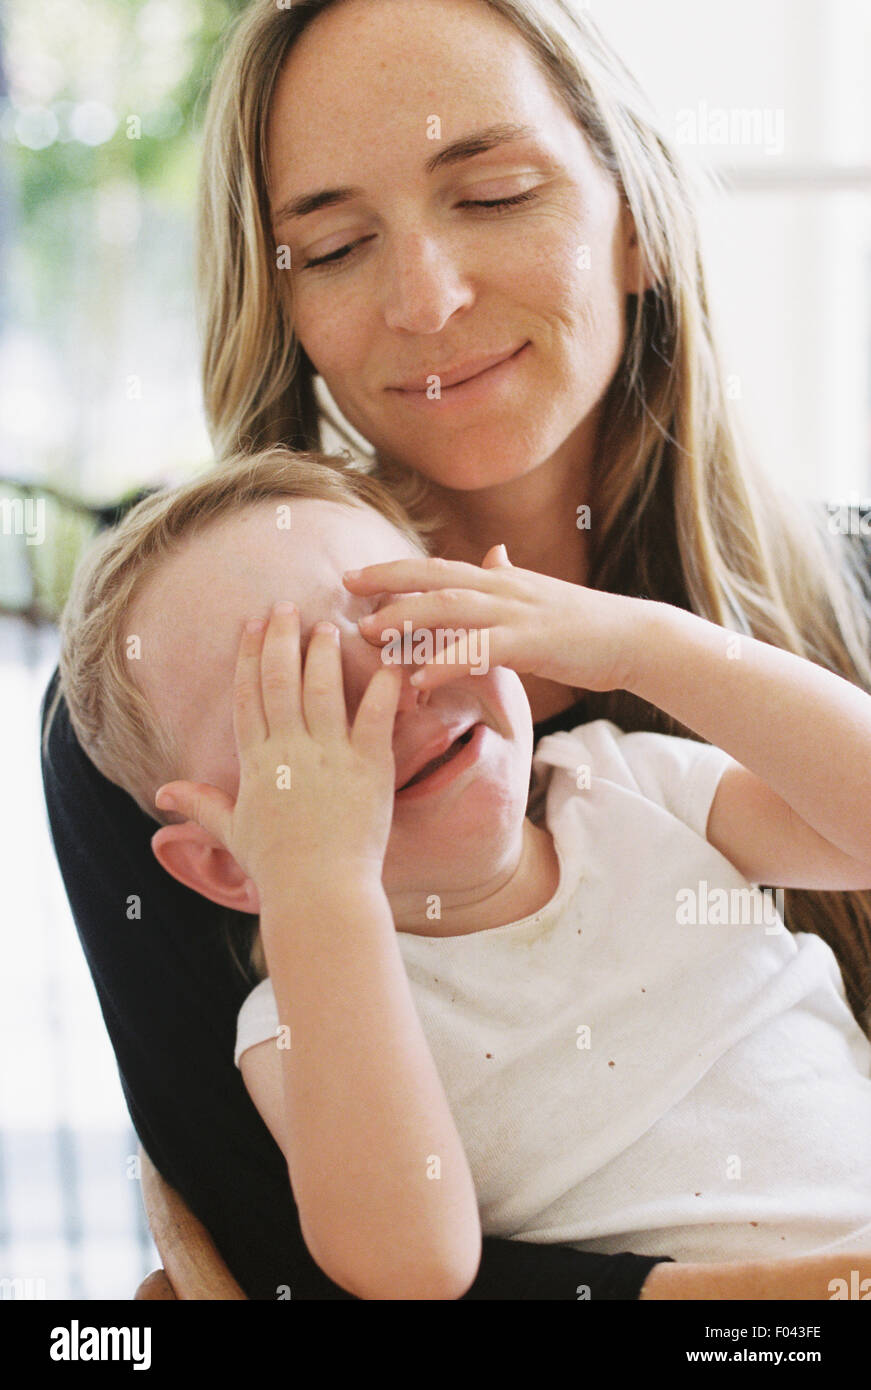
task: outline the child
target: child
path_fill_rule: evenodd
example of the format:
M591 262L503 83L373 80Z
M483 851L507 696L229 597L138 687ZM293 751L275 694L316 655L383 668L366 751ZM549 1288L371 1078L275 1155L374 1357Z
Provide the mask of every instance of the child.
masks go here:
M78 580L65 625L61 672L76 732L98 767L150 807L162 782L175 806L152 842L160 864L189 886L227 907L258 914L267 973L240 1011L236 1057L253 1100L285 1155L307 1245L330 1277L361 1297L458 1297L473 1280L483 1232L610 1252L626 1249L702 1262L871 1247L871 1047L849 1012L834 955L817 936L789 934L754 884L851 889L871 887L871 827L853 809L867 804L871 761L871 697L810 663L666 605L598 592L512 567L496 548L479 567L430 559L375 483L323 461L271 452L139 505ZM544 827L525 816L533 738L529 707L517 671L581 688L634 690L712 743L622 731L604 719L542 740L533 767L547 794ZM415 690L411 669L381 661L380 627L398 631L488 631L490 669L471 675L450 647ZM142 656L128 664L134 691L123 692L122 639ZM247 616L269 618L264 632L248 632ZM381 603L374 628L358 622ZM133 728L141 756L129 761ZM327 614L335 630L312 629Z

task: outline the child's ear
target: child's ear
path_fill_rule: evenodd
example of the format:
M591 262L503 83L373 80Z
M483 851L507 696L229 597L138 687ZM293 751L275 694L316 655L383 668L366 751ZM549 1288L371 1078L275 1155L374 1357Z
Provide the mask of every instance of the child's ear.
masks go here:
M162 826L150 839L153 853L163 868L181 883L220 905L257 915L260 908L256 885L244 872L224 845L195 821Z

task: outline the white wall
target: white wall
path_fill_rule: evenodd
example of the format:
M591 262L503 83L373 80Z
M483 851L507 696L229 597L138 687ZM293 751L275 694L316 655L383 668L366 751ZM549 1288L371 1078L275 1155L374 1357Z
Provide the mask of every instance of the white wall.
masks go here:
M710 194L702 207L702 226L714 318L719 327L727 370L739 378L743 414L749 438L774 477L796 491L821 498L871 495L871 99L868 92L871 63L871 7L866 0L731 0L727 5L698 0L592 0L587 9L642 84L669 134L678 137L680 111L759 109L768 114L772 134L782 114L783 144L680 145L684 159L740 171L735 190L726 197ZM822 189L820 179L853 166L852 189ZM750 177L770 183L768 191L748 191ZM796 191L794 176L803 174L811 182Z

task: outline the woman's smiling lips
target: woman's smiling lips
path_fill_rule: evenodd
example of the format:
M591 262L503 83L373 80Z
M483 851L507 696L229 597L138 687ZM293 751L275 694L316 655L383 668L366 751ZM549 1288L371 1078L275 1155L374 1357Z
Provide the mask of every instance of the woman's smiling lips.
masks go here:
M453 384L449 384L435 372L430 374L438 388L438 394L430 398L428 384L420 388L392 387L388 389L409 405L433 408L445 403L464 404L482 397L509 378L524 355L530 343L524 343L522 347L507 356L498 358L488 366L459 369L470 374Z

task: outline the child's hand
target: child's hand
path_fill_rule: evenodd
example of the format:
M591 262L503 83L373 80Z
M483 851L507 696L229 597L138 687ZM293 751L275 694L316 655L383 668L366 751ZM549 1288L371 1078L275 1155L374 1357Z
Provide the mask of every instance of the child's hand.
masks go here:
M487 668L505 666L573 687L599 691L627 688L646 601L599 591L512 566L503 547L492 547L480 566L434 558L409 559L372 565L344 575L344 585L356 595L390 592L402 595L359 622L362 635L381 646L383 629L392 628L403 634L405 621L412 624L411 631L447 629L486 633ZM441 657L420 666L411 683L423 689L433 689L483 667L471 659L462 664L457 643L448 643Z
M372 875L380 884L393 813L395 768L392 747L393 726L401 688L401 669L385 667L375 672L359 705L352 729L348 729L338 632L331 623L325 632L316 625L308 647L302 683L298 610L292 605L277 605L259 632L245 628L240 642L234 683L233 720L240 765L240 783L236 801L214 786L180 781L164 784L178 811L217 837L259 889L294 885L300 876ZM166 805L159 789L155 804Z

